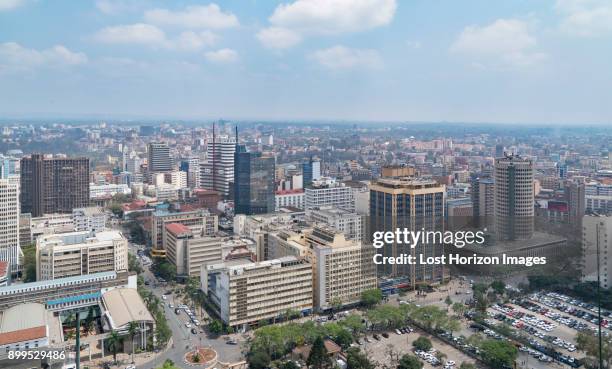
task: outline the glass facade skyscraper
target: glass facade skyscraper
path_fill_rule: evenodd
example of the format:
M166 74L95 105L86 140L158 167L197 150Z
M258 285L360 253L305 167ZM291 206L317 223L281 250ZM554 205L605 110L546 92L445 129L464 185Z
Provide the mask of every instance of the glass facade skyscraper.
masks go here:
M234 192L235 214L244 214L248 215L270 213L275 211L275 160L274 156L266 153L256 152L248 152L243 145L238 145L236 149L234 161Z

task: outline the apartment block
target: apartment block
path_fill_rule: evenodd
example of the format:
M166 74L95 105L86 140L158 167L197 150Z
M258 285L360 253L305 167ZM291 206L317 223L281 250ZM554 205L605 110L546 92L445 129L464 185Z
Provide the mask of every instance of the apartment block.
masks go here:
M310 209L323 206L334 206L351 212L355 211L355 201L352 188L329 177L322 177L317 180L313 180L312 184L309 187L305 188L305 208Z

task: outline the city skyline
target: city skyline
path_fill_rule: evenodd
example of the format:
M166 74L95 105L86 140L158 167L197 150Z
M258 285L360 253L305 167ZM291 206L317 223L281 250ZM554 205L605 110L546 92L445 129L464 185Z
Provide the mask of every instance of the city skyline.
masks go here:
M612 77L606 62L612 55L604 46L612 36L610 4L603 1L550 0L539 3L515 2L492 7L479 0L458 3L400 2L394 0L330 1L301 0L284 2L225 1L213 3L102 0L78 3L10 0L0 2L0 83L0 113L7 118L44 118L48 117L114 119L227 119L399 121L589 124L610 124L612 109L604 103L612 97L607 87Z

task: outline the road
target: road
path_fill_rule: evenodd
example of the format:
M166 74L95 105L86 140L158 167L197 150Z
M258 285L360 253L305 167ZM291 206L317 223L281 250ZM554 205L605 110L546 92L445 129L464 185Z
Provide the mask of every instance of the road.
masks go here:
M215 337L211 336L199 329L197 334L192 334L189 328L185 327L185 322L189 322L189 318L183 311L178 315L168 305L171 303L175 305L174 295L167 295L167 299L164 303L164 309L168 324L172 332L172 346L166 351L161 353L151 362L138 368L156 368L162 365L164 360L169 359L182 367L189 368L184 363L184 357L187 352L192 350L196 347L212 347L217 353L218 357L218 361L227 362L236 362L244 359L242 352L242 345L243 339L237 335L231 336L238 341L239 345L231 345L226 343L227 336ZM148 267L143 267L144 271L142 275L145 280L149 282L148 288L155 295L161 299L165 292L170 289L163 286L159 283ZM130 251L135 251L135 246L130 244Z

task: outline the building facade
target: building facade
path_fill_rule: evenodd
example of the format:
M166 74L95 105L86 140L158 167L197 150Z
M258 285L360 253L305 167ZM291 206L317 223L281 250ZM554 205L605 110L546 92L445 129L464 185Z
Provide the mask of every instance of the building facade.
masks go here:
M236 150L234 161L234 194L235 214L244 214L248 215L269 213L275 211L275 160L274 156L268 153L259 153L247 152L245 146L239 146Z
M29 157L21 158L21 213L31 213L33 217L38 217L52 213L71 213L74 208L85 207L89 205L89 158L69 158L45 156L38 154L34 154Z
M531 238L534 230L534 178L533 161L516 155L509 155L495 160L495 198L494 202L495 212L495 228L496 238L501 241L524 240Z
M390 179L382 178L370 185L370 232L394 232L398 229L407 229L412 232L419 231L443 231L445 227L444 220L445 186L429 179L414 179L406 178ZM409 277L413 286L419 283L431 283L447 278L447 271L444 265L424 265L417 263L408 265L404 264L387 264L379 265L379 273L385 275ZM396 257L406 254L416 257L420 254L427 256L441 256L444 252L444 246L440 243L419 243L415 248L410 245L393 242L378 249L379 253L387 257Z
M200 165L200 186L205 189L218 191L225 196L229 196L231 191L230 185L234 179L234 155L236 148L236 140L232 137L222 135L220 136L208 137L206 159Z
M15 176L10 176L6 178L0 178L0 261L4 261L8 263L10 272L17 272L19 268L21 252L20 241L20 225L19 186L19 177Z
M355 200L352 188L331 178L326 177L322 177L318 180L313 180L311 186L305 188L305 208L308 209L325 206L334 206L351 212L355 212Z
M88 231L77 232L65 233L38 237L36 244L36 260L37 280L47 280L113 271L128 271L128 242L119 231L104 231L93 234Z

